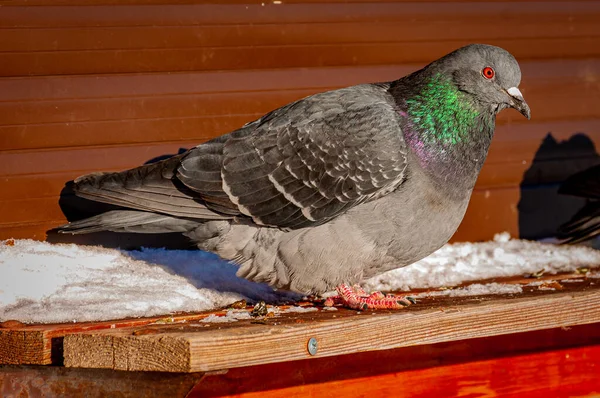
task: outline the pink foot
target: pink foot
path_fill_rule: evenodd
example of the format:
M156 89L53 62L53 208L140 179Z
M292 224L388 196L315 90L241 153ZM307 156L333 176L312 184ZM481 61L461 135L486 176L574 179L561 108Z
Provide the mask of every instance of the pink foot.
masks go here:
M332 306L336 304L340 304L349 308L358 310L377 309L400 309L415 303L415 299L408 297L398 297L390 294L386 295L380 292L374 292L369 295L360 287L356 285L351 287L344 283L337 287L338 296L331 297L327 298L324 304L326 306Z

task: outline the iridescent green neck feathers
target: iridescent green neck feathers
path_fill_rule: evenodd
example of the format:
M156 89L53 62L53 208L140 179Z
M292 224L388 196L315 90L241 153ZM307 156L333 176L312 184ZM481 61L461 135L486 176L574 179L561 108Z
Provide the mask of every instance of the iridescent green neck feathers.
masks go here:
M421 166L433 179L447 182L452 181L458 186L472 188L485 159L492 139L495 121L495 113L492 109L482 105L470 94L460 91L449 77L439 74L429 77L419 76L401 82L394 90L399 99L399 113L403 117L402 128L405 139Z
M447 78L438 73L422 86L420 91L406 101L406 113L412 128L419 131L419 137L423 144L428 145L439 143L445 146L451 146L469 139L473 130L478 123L479 113L464 93L460 92L456 86Z

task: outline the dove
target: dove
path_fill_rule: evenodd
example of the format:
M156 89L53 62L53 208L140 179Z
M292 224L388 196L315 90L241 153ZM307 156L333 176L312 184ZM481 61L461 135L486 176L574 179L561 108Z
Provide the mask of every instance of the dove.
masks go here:
M369 294L358 285L362 280L418 261L445 245L460 225L494 133L496 115L503 109L513 108L529 119L531 111L518 87L522 75L515 57L500 47L475 43L458 49L411 74L391 82L358 85L308 96L272 111L234 131L218 137L168 159L121 172L93 173L74 180L74 192L78 197L119 206L119 210L110 211L58 227L61 233L77 234L104 231L144 233L180 232L198 247L239 265L237 276L308 295L337 290L337 301L348 307L358 309L401 308L411 303L411 299L376 292Z
M600 235L600 164L586 169L571 176L561 184L558 193L580 197L587 199L587 203L567 222L561 225L558 230L557 236L561 241L561 243L569 244L580 243Z

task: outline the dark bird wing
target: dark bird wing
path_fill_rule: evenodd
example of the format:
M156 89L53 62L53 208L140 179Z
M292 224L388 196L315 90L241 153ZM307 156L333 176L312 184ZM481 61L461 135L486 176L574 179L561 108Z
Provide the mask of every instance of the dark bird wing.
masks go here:
M255 224L291 229L320 224L337 216L355 205L385 195L398 187L403 182L407 161L405 144L393 100L383 85L362 85L315 95L280 108L230 134L219 137L170 159L118 173L103 173L84 176L75 181L74 190L78 196L135 210L162 214L189 219L212 220L237 218L250 218ZM118 224L120 229L127 227L116 212L106 224ZM146 224L164 222L160 217L150 219L131 213L132 219L142 218ZM76 229L81 223L71 223L69 228Z
M407 162L405 145L393 101L383 86L376 85L362 85L311 96L281 108L229 135L192 150L182 158L176 176L188 188L198 193L210 209L228 214L236 213L251 218L255 224L285 228L297 228L320 224L335 217L358 204L386 194L397 188L403 181Z
M589 199L588 203L580 210L566 223L560 226L557 235L559 239L564 239L563 243L578 243L592 238L600 234L600 165L598 165L575 174L570 177L563 183L559 189L558 193L582 197Z
M558 192L562 194L582 197L590 199L600 199L600 164L575 174L571 176L565 181L561 185Z

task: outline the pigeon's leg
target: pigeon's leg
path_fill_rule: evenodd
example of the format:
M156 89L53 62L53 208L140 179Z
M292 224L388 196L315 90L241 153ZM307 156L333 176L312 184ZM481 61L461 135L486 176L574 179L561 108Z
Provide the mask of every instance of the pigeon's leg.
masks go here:
M397 297L393 295L385 295L380 292L374 292L369 295L360 286L350 286L346 284L342 284L337 287L338 296L331 297L326 300L324 305L329 306L336 304L341 304L347 307L358 310L375 309L400 309L414 303L414 299L407 297Z
M369 295L360 285L356 284L354 284L351 288L353 292L360 296L369 296Z
M346 305L346 303L342 297L338 294L337 295L326 298L324 302L324 306L329 307L336 305ZM355 284L350 287L347 287L350 289L359 296L361 296L366 297L370 295L360 286L361 285Z

